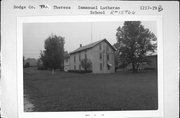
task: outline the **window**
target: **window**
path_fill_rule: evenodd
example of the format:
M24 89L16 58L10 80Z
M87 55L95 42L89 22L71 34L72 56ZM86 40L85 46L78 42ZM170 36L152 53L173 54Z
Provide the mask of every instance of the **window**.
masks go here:
M108 64L107 66L108 70L110 70L110 66Z
M109 54L107 54L107 59L109 62Z
M99 48L100 51L102 49L102 45L100 43Z
M79 54L79 61L81 61L81 54Z
M100 70L102 70L102 63L100 63Z
M100 53L99 58L102 59L102 53Z
M87 54L85 52L85 59L87 59Z
M76 70L76 65L74 65L74 70Z

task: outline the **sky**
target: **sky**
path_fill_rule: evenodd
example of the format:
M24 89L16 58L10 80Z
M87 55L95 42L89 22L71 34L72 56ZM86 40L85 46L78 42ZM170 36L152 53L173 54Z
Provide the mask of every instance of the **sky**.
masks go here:
M78 48L79 48L80 44L85 45L89 44L96 41L106 38L112 45L117 41L115 36L117 31L116 30L119 26L123 26L124 21L120 21L122 22L72 22L66 23L68 22L52 23L24 23L23 26L23 54L25 57L25 59L30 58L34 58L38 59L40 56L40 51L45 49L44 48L44 41L52 34L59 36L61 36L65 38L65 43L64 47L66 51L70 52ZM157 37L157 26L156 21L142 21L142 26L143 24L145 28L149 28Z

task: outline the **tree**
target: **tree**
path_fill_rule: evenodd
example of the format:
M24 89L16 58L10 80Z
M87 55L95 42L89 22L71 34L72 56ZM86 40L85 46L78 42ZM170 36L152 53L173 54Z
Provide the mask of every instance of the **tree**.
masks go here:
M48 68L52 70L52 74L54 74L54 71L59 68L60 69L64 68L63 67L64 59L64 37L58 36L52 34L52 35L47 38L44 43L44 46L45 50L40 52L42 53L41 54L40 59L42 60L44 67Z
M92 66L92 64L91 60L90 60L86 58L85 58L81 60L81 64L82 68L84 68L85 71L90 70L91 70Z
M69 51L64 51L64 58L69 58L70 56L71 55L67 52Z
M24 68L26 68L30 67L30 63L28 62L26 62L24 66Z
M117 31L116 35L117 39L117 43L115 45L116 49L117 48L120 58L119 58L122 65L127 65L131 64L133 72L137 72L139 68L140 64L149 64L150 62L149 57L148 59L147 54L153 53L156 52L157 46L157 41L156 43L157 38L156 37L148 28L144 28L140 21L125 21L124 24L124 26L118 28Z
M43 64L42 60L39 58L37 61L37 69L40 70L47 70L47 69Z

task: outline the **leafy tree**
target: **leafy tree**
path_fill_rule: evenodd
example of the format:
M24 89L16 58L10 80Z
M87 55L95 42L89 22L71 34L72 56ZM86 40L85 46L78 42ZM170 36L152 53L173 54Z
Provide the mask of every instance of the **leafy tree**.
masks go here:
M41 55L40 59L42 60L44 67L48 68L52 70L52 74L54 74L54 71L59 68L60 69L64 68L63 67L64 61L64 37L58 36L52 34L52 35L47 38L44 43L44 46L45 50L43 51L41 51Z
M26 68L30 67L30 63L28 62L26 62L24 66L24 68Z
M42 60L39 58L37 61L37 69L40 70L46 70L47 69L43 64Z
M114 58L115 64L115 72L118 68L119 70L119 55L118 51L115 51L114 56L115 60ZM114 45L114 47L115 47L115 46Z
M90 59L85 58L81 60L81 64L82 68L84 68L85 71L90 70L91 70L92 66L92 63Z
M69 58L70 56L68 52L69 51L64 51L64 58Z
M26 62L26 60L24 56L23 57L23 68L27 68L30 67L30 63L28 62Z
M133 72L137 72L139 68L140 64L149 64L150 62L149 57L148 59L147 54L148 54L156 52L157 46L157 41L156 43L157 38L156 37L148 28L144 28L140 21L125 21L123 26L118 28L117 31L116 35L117 39L117 43L115 45L116 49L117 48L120 58L119 58L122 65L127 65L131 64Z

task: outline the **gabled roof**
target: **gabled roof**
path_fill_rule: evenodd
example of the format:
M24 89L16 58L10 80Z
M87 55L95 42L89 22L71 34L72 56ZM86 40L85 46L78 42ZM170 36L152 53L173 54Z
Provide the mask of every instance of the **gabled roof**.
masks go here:
M97 41L93 43L80 47L77 49L69 53L71 54L79 52L85 50L92 48L98 44L104 41L109 45L110 45L110 47L114 50L115 50L113 46L105 39L104 39Z

